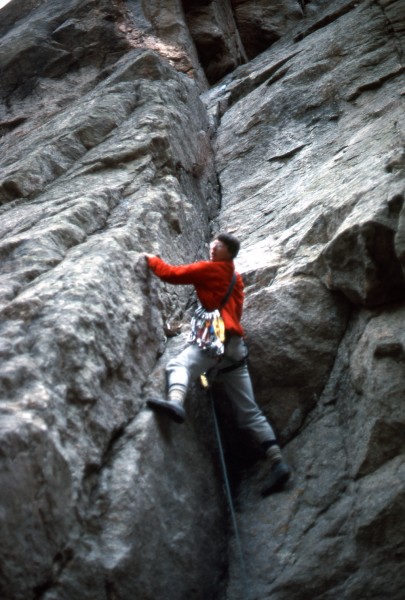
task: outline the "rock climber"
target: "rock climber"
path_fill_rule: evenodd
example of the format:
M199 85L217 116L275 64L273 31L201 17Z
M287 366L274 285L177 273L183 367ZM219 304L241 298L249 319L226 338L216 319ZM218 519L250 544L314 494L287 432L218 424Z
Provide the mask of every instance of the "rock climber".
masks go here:
M210 243L210 260L177 266L169 265L156 255L144 253L148 266L161 280L173 284L192 284L195 288L198 300L205 309L211 311L219 307L228 289L228 298L221 311L226 333L224 353L220 357L212 356L196 344L191 343L175 358L169 361L166 368L167 380L167 399L151 398L147 400L148 406L158 412L163 413L180 424L185 421L184 401L189 383L206 373L214 373L215 379L223 382L226 391L232 403L239 427L248 431L262 447L269 464L270 469L262 491L263 497L281 489L290 477L290 469L283 459L280 448L273 429L256 403L247 364L247 349L243 338L244 332L241 324L244 296L244 285L240 274L236 273L233 288L229 286L235 272L234 259L238 253L241 244L236 237L229 233L221 233Z

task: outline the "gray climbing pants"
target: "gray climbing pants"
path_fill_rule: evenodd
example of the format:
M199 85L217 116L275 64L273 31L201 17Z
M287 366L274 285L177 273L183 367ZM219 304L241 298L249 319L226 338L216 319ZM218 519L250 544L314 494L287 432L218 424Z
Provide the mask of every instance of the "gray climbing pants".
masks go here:
M238 336L232 336L226 344L225 353L219 363L217 358L210 357L206 352L195 345L190 345L175 358L169 361L166 368L168 385L169 389L173 386L187 390L190 381L194 381L201 375L212 368L217 368L215 380L223 382L227 394L230 398L239 427L249 431L254 438L260 443L274 441L275 437L274 431L255 401L253 389L246 361L236 368L228 371L224 370L234 365L245 358L247 354L246 346L242 338Z

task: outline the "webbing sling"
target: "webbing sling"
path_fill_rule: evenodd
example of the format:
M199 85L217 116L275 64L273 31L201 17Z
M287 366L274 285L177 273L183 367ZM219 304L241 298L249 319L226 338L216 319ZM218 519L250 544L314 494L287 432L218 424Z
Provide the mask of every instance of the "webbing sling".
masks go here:
M225 296L222 301L220 305L219 309L221 309L226 305L233 290L234 286L236 282L236 273L234 270L233 273L231 281Z

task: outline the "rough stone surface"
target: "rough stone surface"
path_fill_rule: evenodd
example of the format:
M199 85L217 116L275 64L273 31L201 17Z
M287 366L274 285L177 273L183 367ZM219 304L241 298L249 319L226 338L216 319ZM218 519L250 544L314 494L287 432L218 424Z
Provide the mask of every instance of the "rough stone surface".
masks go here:
M198 2L192 0L183 2L186 20L194 43L209 83L214 83L231 71L238 65L247 61L246 53L241 41L238 29L229 0L218 0Z
M0 148L0 597L5 600L323 600L402 599L404 590L405 400L405 246L404 53L405 5L399 0L315 1L169 0L13 0L0 11ZM144 405L148 393L164 393L164 366L184 346L192 300L190 289L163 284L147 271L141 251L156 252L175 264L204 257L211 234L225 228L241 237L242 249L236 264L246 283L245 329L250 351L250 368L258 402L276 429L294 476L284 492L262 500L259 492L269 467L251 440L237 429L221 387L215 393L246 567L245 579L225 499L210 404L198 386L192 386L186 402L187 422L181 427L155 417Z
M250 347L251 369L259 402L275 425L294 473L289 491L260 502L256 495L268 467L245 462L237 491L240 528L252 598L305 599L401 597L404 579L397 569L404 560L401 504L404 496L404 370L401 316L404 307L403 242L404 168L403 37L404 9L398 2L336 3L314 7L312 16L269 50L236 70L204 96L216 135L215 146L222 196L222 209L215 228L236 231L245 240L238 264L248 283L245 321ZM228 598L246 598L237 547L233 545Z
M240 37L244 48L248 58L251 59L270 47L273 43L277 41L300 20L302 20L304 13L304 4L296 0L280 0L269 2L266 0L231 0Z

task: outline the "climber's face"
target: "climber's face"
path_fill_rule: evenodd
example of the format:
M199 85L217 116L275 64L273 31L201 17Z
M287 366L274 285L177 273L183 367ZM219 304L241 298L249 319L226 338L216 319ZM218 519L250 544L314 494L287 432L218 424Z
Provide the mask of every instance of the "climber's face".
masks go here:
M216 239L211 242L210 247L210 261L228 261L233 259L226 245L221 241Z

